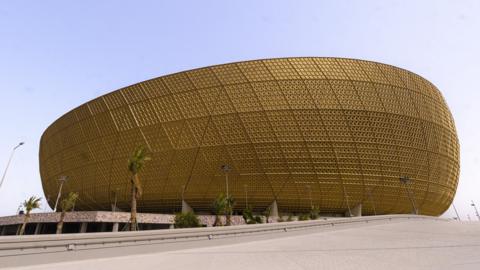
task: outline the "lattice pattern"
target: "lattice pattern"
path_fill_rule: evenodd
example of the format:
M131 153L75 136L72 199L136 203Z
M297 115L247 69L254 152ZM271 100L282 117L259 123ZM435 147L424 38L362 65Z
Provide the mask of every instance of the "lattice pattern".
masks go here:
M405 188L399 181L400 176L410 176L413 196L422 214L439 215L448 208L455 194L459 171L459 147L453 119L441 94L432 84L415 74L392 66L366 61L331 58L287 58L234 63L204 68L161 77L121 89L82 105L63 116L47 129L41 140L40 166L44 190L51 205L58 191L57 179L62 175L70 176L63 192L74 191L80 192L79 210L107 210L117 197L119 207L129 209L129 175L126 167L128 156L138 144L149 146L153 156L142 175L145 193L139 204L140 212L177 212L181 206L182 187L185 186L184 198L195 210L208 211L215 196L225 190L225 176L219 169L222 164L229 164L234 168L229 177L230 192L237 200L237 210L245 207L245 193L250 204L260 210L276 199L281 212L307 211L310 207L310 199L325 212L342 213L361 202L366 213L408 213L411 207Z

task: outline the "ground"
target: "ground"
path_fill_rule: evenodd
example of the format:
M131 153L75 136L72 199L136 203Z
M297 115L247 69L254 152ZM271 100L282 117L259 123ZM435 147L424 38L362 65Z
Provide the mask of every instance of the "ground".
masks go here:
M123 256L115 258L113 252L99 253L83 260L27 266L14 269L117 269L264 269L390 269L480 269L480 222L461 222L430 219L431 220L406 220L332 227L327 229L309 229L284 233L279 232L267 234L212 240L203 240L193 243L185 242L180 246L165 249L148 246L139 247L132 256L121 252ZM151 253L139 254L142 248Z

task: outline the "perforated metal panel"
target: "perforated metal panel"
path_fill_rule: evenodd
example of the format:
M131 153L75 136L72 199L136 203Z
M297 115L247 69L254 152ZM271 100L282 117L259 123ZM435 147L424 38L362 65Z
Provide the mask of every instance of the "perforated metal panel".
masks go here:
M185 200L197 211L208 211L216 195L225 191L225 176L219 168L223 163L234 167L229 176L229 192L237 199L237 210L245 208L245 199L256 209L261 210L276 200L281 212L306 212L312 205L318 205L323 212L342 213L361 203L365 214L408 213L412 211L406 188L399 180L403 175L409 177L412 196L422 214L439 215L447 209L455 194L459 172L459 146L453 119L441 94L431 83L415 74L392 66L366 61L332 58L285 58L234 63L198 69L161 77L124 88L89 102L64 115L46 130L41 140L40 165L43 187L51 205L58 191L58 178L64 174L70 179L64 187L64 192L75 191L80 193L79 210L108 210L116 199L118 207L129 209L129 174L127 168L128 157L137 145L146 145L152 153L152 158L141 175L145 193L139 203L139 212L172 212L180 210L183 187Z

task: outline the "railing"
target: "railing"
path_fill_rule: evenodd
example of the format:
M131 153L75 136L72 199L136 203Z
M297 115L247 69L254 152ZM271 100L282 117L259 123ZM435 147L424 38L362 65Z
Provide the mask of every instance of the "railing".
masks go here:
M300 221L237 226L183 229L128 232L90 233L84 234L44 235L12 236L7 236L0 238L0 257L24 255L57 252L66 252L70 251L107 248L122 247L134 245L143 245L167 243L182 241L205 240L256 234L282 232L345 225L362 224L374 222L383 222L404 220L411 219L419 220L421 219L426 220L449 221L446 219L426 216L412 215L386 215L384 216L377 216L346 218L325 219L310 221Z

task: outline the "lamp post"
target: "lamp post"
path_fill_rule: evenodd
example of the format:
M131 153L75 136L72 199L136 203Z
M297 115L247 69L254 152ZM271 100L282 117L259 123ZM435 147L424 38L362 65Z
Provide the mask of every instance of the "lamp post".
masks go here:
M248 191L247 189L248 185L246 184L244 185L245 197L245 208L248 208Z
M311 209L313 209L313 205L312 196L311 186L310 185L306 185L306 189L307 188L309 193L309 197Z
M400 178L400 182L403 183L406 189L407 194L410 201L411 202L414 213L416 216L418 213L418 209L416 207L414 199L412 198L410 193L410 189L408 185L411 181L409 177L407 176L401 176Z
M479 221L480 221L480 216L477 208L473 200L471 202L471 206L474 208L475 212L476 215Z
M14 147L9 158L8 162L0 182L0 189L4 181L9 167L13 158L15 151L21 146L25 144L24 142L20 142L19 144Z
M68 177L66 176L62 176L59 178L60 184L60 185L57 197L54 208L54 210L52 211L56 212L59 200L61 196L62 189L64 184L68 179Z
M113 211L115 214L117 207L117 198L119 189L118 187L114 189L116 190L112 192L114 193L114 200Z
M221 166L221 170L225 173L226 189L226 195L228 199L229 197L229 193L228 176L229 172L232 170L231 166L227 164L225 164Z
M228 208L229 216L233 215L232 214L232 211L230 203L231 201L229 195L228 177L229 172L233 169L227 164L225 164L221 166L221 170L225 173L226 180L226 195ZM229 224L228 217L227 218L227 225L229 225Z
M375 203L373 199L372 192L371 194L371 190L369 187L367 190L369 198L370 198L373 208L374 213L375 217L377 215L376 210Z

